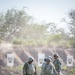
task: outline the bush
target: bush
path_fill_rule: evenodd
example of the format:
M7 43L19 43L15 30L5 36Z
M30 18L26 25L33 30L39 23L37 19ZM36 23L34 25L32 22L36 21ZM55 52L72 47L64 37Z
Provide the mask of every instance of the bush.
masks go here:
M59 42L58 45L59 46L63 47L64 48L70 48L71 47L69 43L69 41L63 40Z
M46 40L38 39L40 40L32 39L28 40L30 39L26 40L22 39L15 39L13 42L13 44L18 45L31 46L47 46L47 41Z
M20 39L15 39L13 42L13 44L17 45L21 45L23 41Z
M2 43L2 40L0 40L0 43Z
M71 46L74 47L75 47L75 39L73 38L72 37L69 41Z
M75 68L73 68L69 71L73 74L75 74Z
M24 40L23 43L24 46L36 46L36 44L35 40Z

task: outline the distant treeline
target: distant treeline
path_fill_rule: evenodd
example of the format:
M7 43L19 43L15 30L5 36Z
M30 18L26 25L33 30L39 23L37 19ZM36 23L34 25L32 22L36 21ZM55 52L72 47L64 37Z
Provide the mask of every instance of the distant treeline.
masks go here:
M0 12L0 42L4 41L12 43L18 45L34 46L54 46L69 47L73 47L71 46L75 47L75 10L73 9L69 11L71 12L68 12L69 17L70 21L67 22L64 18L63 20L66 24L68 26L69 32L66 32L64 28L59 28L58 29L57 24L53 23L54 22L46 23L45 21L39 22L35 22L35 19L31 16L27 14L25 9L24 8L20 10L18 9L16 9L12 8L14 9L9 9L5 12Z

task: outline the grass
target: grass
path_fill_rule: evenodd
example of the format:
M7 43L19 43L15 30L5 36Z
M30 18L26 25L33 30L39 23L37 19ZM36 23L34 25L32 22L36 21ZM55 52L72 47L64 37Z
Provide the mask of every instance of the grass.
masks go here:
M6 70L7 70L11 72L14 72L14 75L16 75L17 72L19 74L17 75L22 75L23 69L23 65L18 65L20 66L10 67L4 67L1 69ZM70 68L66 66L63 66L63 74L66 75L75 75L75 68ZM41 69L41 67L37 66L37 71L38 75L40 75Z
M71 68L66 66L63 67L63 72L67 74L65 75L75 75L75 68Z
M48 46L55 47L68 48L69 48L73 46L70 42L70 41L63 40L55 41L50 41L47 39L37 39L39 40L33 39L26 40L22 39L16 39L12 42L14 46L15 45L19 45L28 46L34 46L35 47L40 46L38 47L42 46L40 47L45 46L47 46L50 47Z

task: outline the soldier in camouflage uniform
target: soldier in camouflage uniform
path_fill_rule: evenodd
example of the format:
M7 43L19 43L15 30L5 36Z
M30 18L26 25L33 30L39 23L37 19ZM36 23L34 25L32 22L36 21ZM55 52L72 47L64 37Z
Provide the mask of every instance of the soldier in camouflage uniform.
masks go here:
M43 68L42 74L45 75L53 75L53 72L55 72L56 74L57 75L57 73L55 69L54 65L51 63L51 59L49 57L48 59L47 57L46 62Z
M52 56L49 56L47 57L51 59L51 63L54 67L55 68L54 64L53 63L53 62L52 58L53 60ZM57 71L55 70L52 75L57 75Z
M36 66L31 62L33 62L33 58L30 57L28 60L29 61L25 63L23 67L23 75L37 75L36 70Z
M57 58L59 57L58 54L54 54L54 59L53 63L58 74L58 75L62 75L61 72L61 63L59 59Z
M45 56L44 61L41 67L41 75L43 75L44 67L45 66L47 57L46 58Z

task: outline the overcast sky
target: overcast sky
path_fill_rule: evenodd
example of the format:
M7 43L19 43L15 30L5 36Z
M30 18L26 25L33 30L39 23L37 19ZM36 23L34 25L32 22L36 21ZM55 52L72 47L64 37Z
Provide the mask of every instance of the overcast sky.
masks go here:
M24 8L22 7L27 7L27 13L35 18L37 19L35 20L42 21L43 21L43 20L47 22L52 22L59 23L57 22L62 21L60 20L68 15L65 14L69 12L68 11L71 9L75 9L75 0L0 0L0 11L4 11L10 8L15 8L13 7L20 9Z

